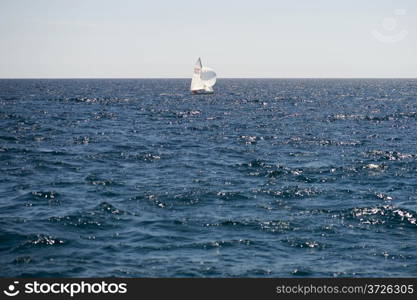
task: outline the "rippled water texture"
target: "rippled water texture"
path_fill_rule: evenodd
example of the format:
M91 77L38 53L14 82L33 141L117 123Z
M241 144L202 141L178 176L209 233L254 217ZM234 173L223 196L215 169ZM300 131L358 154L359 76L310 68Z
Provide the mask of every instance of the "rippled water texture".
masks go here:
M417 80L219 80L215 94L192 96L188 93L189 80L0 80L0 276L35 276L224 277L417 276Z

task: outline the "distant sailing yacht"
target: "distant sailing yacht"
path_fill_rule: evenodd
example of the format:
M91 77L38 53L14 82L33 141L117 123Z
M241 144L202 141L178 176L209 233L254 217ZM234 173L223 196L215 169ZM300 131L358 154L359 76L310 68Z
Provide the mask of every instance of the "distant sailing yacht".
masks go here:
M213 93L213 87L216 82L216 73L211 68L207 67L203 67L199 57L194 68L194 72L192 78L190 90L191 90L193 94L208 94Z

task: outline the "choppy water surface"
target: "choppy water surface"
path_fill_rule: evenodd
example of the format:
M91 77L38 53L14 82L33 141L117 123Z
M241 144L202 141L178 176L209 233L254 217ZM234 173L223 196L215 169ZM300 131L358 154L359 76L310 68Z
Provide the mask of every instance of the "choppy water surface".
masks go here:
M232 277L417 276L417 80L244 80L220 79L213 95L191 96L188 91L189 80L0 80L0 276L27 276Z

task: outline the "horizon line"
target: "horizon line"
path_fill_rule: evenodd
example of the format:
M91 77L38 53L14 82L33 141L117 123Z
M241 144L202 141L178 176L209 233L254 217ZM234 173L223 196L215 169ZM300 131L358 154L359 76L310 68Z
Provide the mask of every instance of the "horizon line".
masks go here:
M42 80L46 80L48 79L55 80L82 79L121 79L119 80L126 79L142 79L140 80L149 79L182 79L191 80L191 77L0 77L0 80L33 80L37 79ZM218 81L220 79L417 79L417 75L416 77L217 77Z

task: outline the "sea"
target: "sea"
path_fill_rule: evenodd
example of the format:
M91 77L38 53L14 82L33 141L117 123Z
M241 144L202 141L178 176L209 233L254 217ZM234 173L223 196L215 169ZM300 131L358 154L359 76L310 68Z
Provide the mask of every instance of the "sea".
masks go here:
M417 79L218 79L213 95L190 95L190 79L2 79L0 83L0 277L417 277Z

